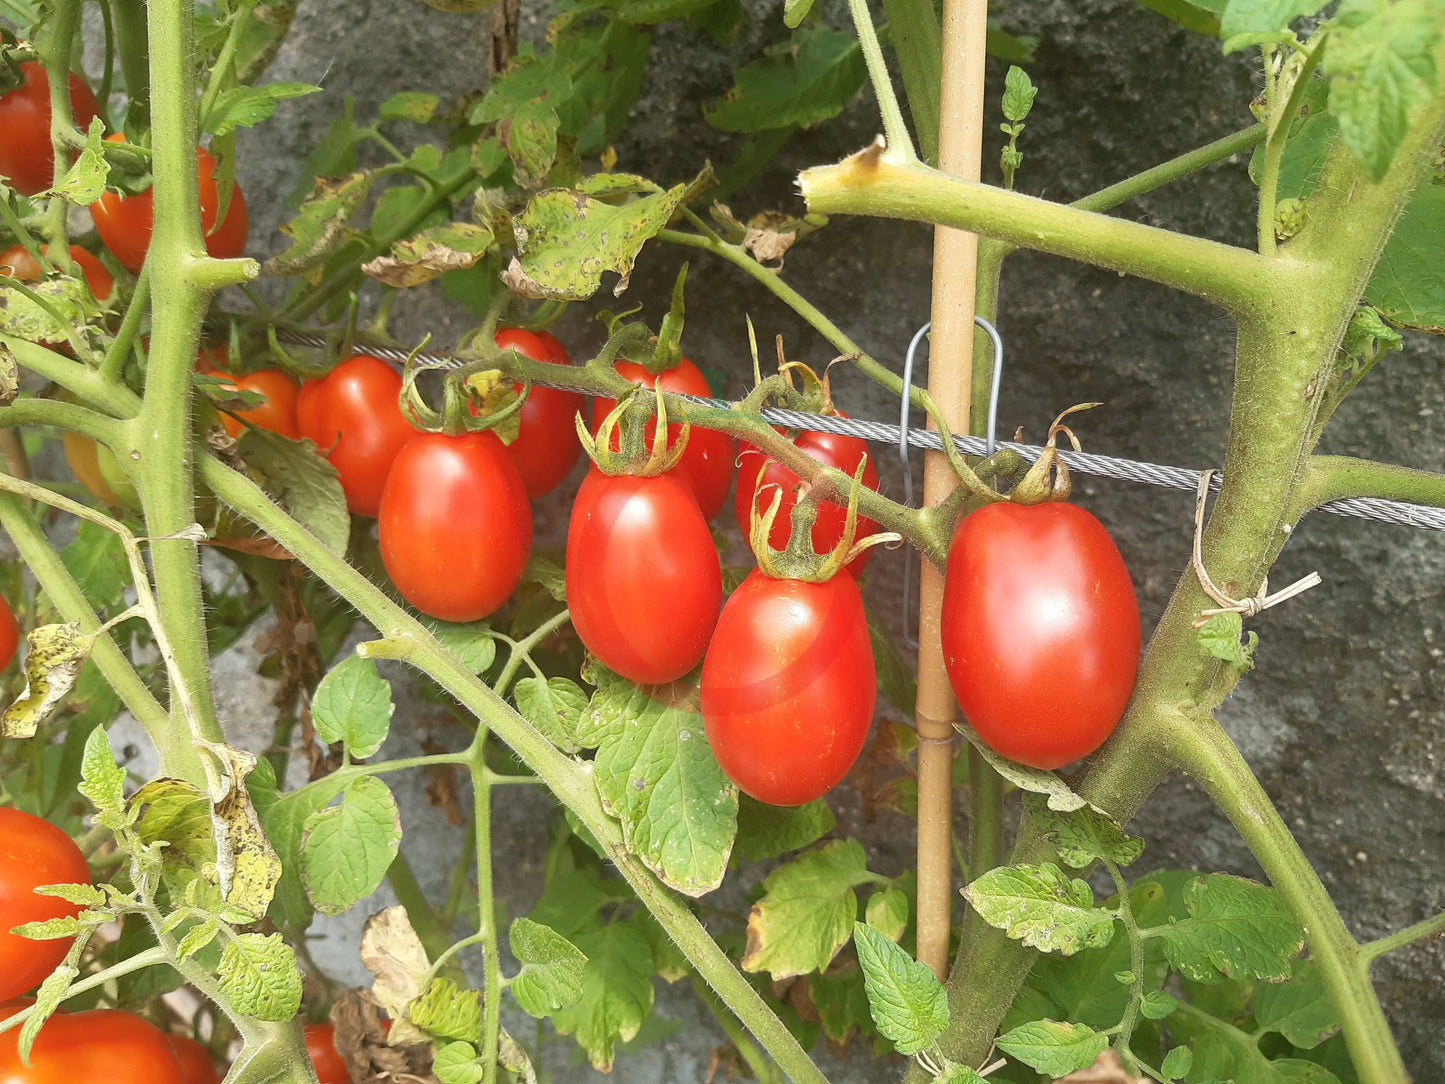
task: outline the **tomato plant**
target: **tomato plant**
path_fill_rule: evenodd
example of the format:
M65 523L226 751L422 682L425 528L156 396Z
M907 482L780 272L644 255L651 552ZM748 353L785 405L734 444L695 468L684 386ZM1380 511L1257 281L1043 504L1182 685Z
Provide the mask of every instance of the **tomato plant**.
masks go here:
M14 926L77 914L81 908L56 897L35 895L34 887L63 883L90 883L90 872L83 853L65 833L45 820L11 807L0 807L0 1001L27 991L47 976L66 955L71 939L32 940L10 932Z
M566 570L567 598L573 624L585 647L609 668L634 682L658 684L681 678L702 659L717 619L722 587L718 556L709 529L687 484L670 473L652 477L610 476L593 469L582 484L574 502L568 532Z
M317 1077L318 1084L350 1084L350 1075L345 1060L334 1046L334 1026L328 1023L306 1025L304 1029L305 1044Z
M774 549L785 548L791 531L790 513L797 503L802 483L793 471L748 445L739 454L738 484L735 496L735 512L742 537L750 540L751 515L754 502L764 509L770 505L776 488L783 495L768 540ZM851 477L867 453L866 442L860 438L808 431L799 435L793 443L823 465L838 469ZM822 555L833 549L843 537L847 514L846 505L819 500L811 535L814 551ZM845 567L854 577L861 574L872 554L871 547L859 554ZM878 523L858 515L855 527L855 540L877 532ZM862 485L877 491L879 483L877 471L870 456L863 472Z
M91 208L92 218L102 241L125 268L139 274L148 250L154 225L153 191L148 189L132 196L107 190ZM216 223L220 205L219 190L214 176L217 164L215 159L205 148L197 148L197 171L200 196L200 219L207 252L215 258L235 258L244 255L249 225L246 203L239 184L234 185L224 219ZM124 142L123 134L117 133L106 138L111 141Z
M748 795L772 805L799 805L824 795L841 781L859 756L872 721L877 691L875 665L860 593L851 576L838 575L822 583L774 579L755 569L725 603L705 656L701 678L702 714L711 748L724 772Z
M92 294L98 300L104 301L110 297L114 283L112 275L96 257L87 250L77 245L71 245L68 250L71 260L77 266ZM39 263L23 246L15 245L0 254L0 274L10 275L23 282L38 282L42 276L42 269ZM41 245L41 253L48 253L48 245Z
M418 433L401 411L397 400L403 386L400 374L380 359L367 355L355 355L339 363L325 378L304 383L299 392L296 405L299 434L315 443L336 469L351 512L370 516L377 515L388 473L401 448Z
M705 519L710 522L723 506L732 481L734 465L734 442L727 433L692 427L683 457L673 470L686 480L696 497ZM708 382L696 365L684 357L677 366L656 376L640 364L628 361L615 362L617 372L630 381L648 389L660 384L664 390L706 397L713 395ZM594 435L607 415L616 407L616 400L596 398L593 403L592 428ZM680 429L680 423L674 422L668 426L669 440L674 440ZM649 423L646 431L649 441L655 430L655 420Z
M406 444L392 464L378 510L378 536L384 566L403 598L423 612L446 621L469 622L487 616L501 606L518 586L529 556L532 538L532 519L525 486L497 436L489 431L451 436L439 433L420 434Z
M1093 752L1115 728L1133 691L1140 643L1138 606L1127 568L1106 529L1087 510L1062 501L1029 506L995 502L964 517L950 544L943 603L941 632L948 675L965 717L990 747L1005 757L1038 768L1058 768Z
M516 439L506 447L522 478L530 497L535 499L554 489L569 473L582 454L573 419L586 408L586 398L578 393L534 385L520 411L519 433ZM572 364L562 342L548 332L503 327L494 334L497 347L514 350L534 360L565 366Z
M22 194L30 196L49 188L54 182L54 154L51 141L51 111L49 82L42 64L36 60L19 64L23 83L0 97L0 173L9 185ZM99 105L89 87L78 74L72 72L68 75L72 115L77 127L84 133L92 119L100 115Z
M220 1084L221 1076L209 1051L204 1045L191 1037L172 1033L167 1033L166 1038L180 1065L182 1084Z
M20 630L14 613L7 599L0 595L0 671L9 666L11 660L15 657L20 637Z
M0 1033L0 1081L4 1084L70 1084L77 1081L104 1081L108 1084L188 1084L168 1036L149 1022L126 1011L101 1009L53 1015L42 1027L31 1050L28 1066L21 1060L18 1049L19 1027Z

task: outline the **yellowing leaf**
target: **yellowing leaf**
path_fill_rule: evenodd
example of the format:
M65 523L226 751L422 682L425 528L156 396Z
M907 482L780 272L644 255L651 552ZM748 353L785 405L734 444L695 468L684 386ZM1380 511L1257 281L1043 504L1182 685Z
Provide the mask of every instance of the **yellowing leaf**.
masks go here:
M30 738L74 684L89 653L94 638L81 632L77 624L52 624L33 629L27 636L28 651L24 661L26 686L20 697L0 714L0 738Z

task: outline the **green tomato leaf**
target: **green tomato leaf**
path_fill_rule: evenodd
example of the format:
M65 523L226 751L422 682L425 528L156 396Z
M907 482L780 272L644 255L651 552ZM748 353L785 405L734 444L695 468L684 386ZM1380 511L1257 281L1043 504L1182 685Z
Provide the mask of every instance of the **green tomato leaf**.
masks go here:
M335 468L307 442L297 442L263 429L248 426L238 439L238 449L252 475L259 476L260 484L286 511L337 554L345 553L349 539L350 519L344 495Z
M125 590L131 583L131 572L121 539L116 532L88 520L81 520L76 538L61 550L60 556L67 569L85 593L87 600L100 610L107 610L121 601Z
M1006 120L1015 123L1023 122L1030 112L1038 91L1024 70L1012 64L1006 73L1005 90L1002 102L1002 109Z
M1024 1024L999 1037L996 1044L999 1050L1023 1062L1043 1075L1054 1078L1089 1068L1109 1044L1109 1037L1080 1024L1042 1020Z
M221 92L210 109L201 120L200 130L218 136L226 135L239 127L251 127L271 117L281 101L302 97L320 91L320 87L303 83L278 83L255 86L240 85Z
M896 883L891 883L870 896L865 907L865 919L867 924L895 943L899 941L906 929L910 913L910 905L907 892Z
M1193 1064L1193 1055L1188 1047L1179 1046L1171 1049L1164 1059L1161 1066L1161 1073L1166 1079L1173 1080L1180 1079L1189 1074Z
M1114 934L1114 913L1095 907L1092 892L1086 882L1068 876L1052 863L998 868L985 873L962 891L984 921L1005 931L1007 935L1027 945L1069 956L1083 949L1107 946Z
M1004 778L1022 790L1045 795L1049 809L1061 812L1069 812L1083 807L1089 803L1072 791L1055 772L1031 768L1008 760L995 753L967 723L960 719L955 722L955 727Z
M1224 6L1221 0L1210 0L1200 3L1194 3L1189 0L1140 0L1142 6L1167 18L1188 30L1210 37L1217 37L1220 33L1220 14Z
M735 72L734 85L727 95L704 113L705 121L723 131L751 133L791 126L808 126L836 117L866 82L866 69L859 43L853 34L821 27L796 30L788 40L768 48L764 57Z
M1163 1019L1173 1013L1178 1007L1179 1003L1174 997L1162 990L1152 990L1145 994L1141 1000L1140 1011L1144 1018L1151 1020L1158 1020Z
M403 119L425 124L430 121L439 103L439 99L436 95L412 92L403 92L394 95L381 104L379 115L382 120Z
M0 276L0 333L33 342L60 342L66 339L68 332L85 324L88 314L94 307L95 303L86 284L79 278L50 278L34 283L20 283L7 276Z
M78 788L79 792L90 801L102 816L102 823L119 825L124 811L124 788L127 772L116 763L105 729L97 727L87 740L82 761L82 780Z
M560 1034L573 1034L593 1067L601 1072L610 1072L617 1043L633 1039L653 1009L654 989L651 980L654 968L650 942L634 919L586 929L572 939L577 949L587 958L580 999L553 1014L553 1025Z
M431 981L423 993L407 1005L407 1015L412 1023L433 1035L445 1039L477 1041L483 1032L483 1012L480 992L459 986L446 978L436 978Z
M345 787L345 780L333 774L280 796L261 816L265 832L282 861L283 874L277 885L272 907L278 925L297 930L304 930L312 915L313 908L302 878L302 863L301 854L305 827L310 817L326 807Z
M831 831L836 825L836 820L826 801L820 799L795 807L777 807L760 802L744 794L739 794L738 827L735 848L747 861L764 861L810 845Z
M381 678L373 661L352 654L341 661L324 676L317 687L311 706L313 726L323 741L329 743L343 742L354 759L367 759L378 751L388 735L390 721L395 709L389 683Z
M397 854L402 833L396 801L385 783L373 776L361 776L346 786L340 806L328 807L311 815L304 824L301 851L302 875L309 896L316 909L327 915L338 915L377 889Z
M510 989L522 1009L536 1018L548 1017L582 998L585 971L588 961L586 955L564 937L547 927L526 918L517 918L509 930L509 949L523 967L510 981Z
M1303 949L1303 935L1273 889L1240 877L1218 874L1196 877L1184 890L1184 903L1189 917L1146 931L1163 939L1165 955L1171 966L1192 980L1208 984L1227 978L1252 977L1278 983L1291 975L1291 960Z
M913 960L898 945L870 925L854 923L854 939L872 1015L879 1031L893 1042L900 1053L910 1056L931 1045L948 1028L949 1014L946 990L926 965Z
M1294 19L1316 13L1324 7L1327 0L1230 0L1224 6L1220 23L1219 35L1226 40L1242 35L1276 34L1287 30Z
M870 643L873 651L879 689L898 710L911 717L916 708L917 682L912 666L901 653L884 620L865 605Z
M164 855L197 870L216 860L216 846L213 832L211 806L208 795L192 784L179 779L157 779L146 784L130 798L129 807L133 815L139 813L135 825L140 841L147 846L165 843Z
M825 1035L835 1044L846 1045L855 1033L867 1037L877 1034L866 989L863 970L856 963L849 962L836 964L826 972L809 975L806 980L810 998L817 1013Z
M1253 654L1258 642L1258 634L1252 631L1243 639L1242 615L1233 611L1211 615L1196 631L1200 645L1210 656L1224 661L1243 673L1253 668Z
M222 955L218 976L221 990L235 1010L262 1021L275 1022L290 1021L301 1008L302 979L293 949L277 934L242 933L228 940Z
M857 914L856 886L874 879L866 867L866 858L861 843L850 839L830 842L774 870L763 882L764 896L753 905L747 923L747 948L741 964L745 971L767 971L777 980L825 969L850 937Z
M471 1044L464 1042L451 1042L439 1048L432 1065L432 1072L442 1084L479 1084L485 1078L485 1070L478 1058L477 1052Z
M1297 1048L1313 1049L1340 1030L1340 1020L1314 962L1309 960L1296 960L1292 977L1288 982L1259 984L1255 987L1253 1005L1256 1024L1261 1030L1278 1032Z
M1036 794L1025 794L1025 804L1031 815L1057 847L1061 858L1068 867L1083 870L1099 860L1108 860L1120 866L1130 866L1143 853L1143 840L1128 835L1112 820L1090 805L1065 814L1049 810L1045 798Z
M575 739L583 714L589 707L589 697L583 689L568 678L555 676L543 681L534 677L519 679L514 688L514 696L519 713L543 734L556 747L567 753L577 753L581 747Z
M1445 229L1445 186L1433 183L1427 178L1415 191L1386 243L1385 249L1365 292L1365 300L1395 323L1407 327L1437 333L1445 332L1445 278L1439 271L1439 239Z
M472 673L480 675L492 666L496 655L496 643L489 626L482 622L463 624L437 622L430 626L430 630L442 646L456 656Z
M322 177L335 177L352 173L356 168L355 147L370 138L369 130L356 126L353 117L355 101L349 96L345 96L341 114L332 118L327 133L307 155L298 183L288 196L286 202L291 209L298 210L313 192L316 180Z

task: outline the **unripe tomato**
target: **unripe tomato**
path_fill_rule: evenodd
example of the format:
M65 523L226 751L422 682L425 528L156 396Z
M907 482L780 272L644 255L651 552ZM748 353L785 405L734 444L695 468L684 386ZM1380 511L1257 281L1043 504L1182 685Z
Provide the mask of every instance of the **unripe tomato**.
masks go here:
M801 482L797 474L774 460L764 459L760 451L748 444L739 456L739 476L735 499L735 511L739 527L745 540L750 540L751 515L754 498L760 510L769 508L774 495L773 486L781 491L782 499L768 540L774 549L785 548L791 532L790 512L797 504ZM823 465L836 468L852 477L867 450L864 439L805 430L795 441L796 446ZM811 535L814 552L824 554L830 552L842 538L846 521L846 504L819 501ZM855 541L878 531L879 524L861 515L856 520ZM863 472L862 485L877 491L879 483L877 471L870 456ZM845 567L855 577L861 574L872 554L872 549L864 551Z
M334 1046L334 1027L330 1023L306 1025L303 1030L306 1047L316 1073L318 1084L350 1084L351 1079L345 1060Z
M299 434L313 441L336 469L350 510L361 515L376 516L389 471L401 448L419 433L403 415L397 400L402 388L402 376L380 359L366 355L351 356L324 378L307 382L300 390L296 405Z
M734 442L728 434L693 426L683 458L673 470L685 480L693 491L705 520L711 521L724 504L732 480L734 461ZM708 397L713 393L701 371L690 360L683 358L678 365L656 377L640 364L617 360L615 367L618 373L630 381L649 389L660 383L664 390ZM614 399L594 399L592 429L594 436L604 419L618 405ZM681 423L671 422L668 428L668 440L675 440ZM655 429L655 418L646 428L649 444ZM614 435L614 450L618 442Z
M1003 757L1040 769L1059 768L1096 750L1115 728L1132 694L1140 649L1140 624L1136 597L1126 566L1107 531L1092 514L1073 504L1054 502L1034 506L994 503L965 516L950 543L941 618L941 634L947 672L964 716L986 743Z
M181 1067L183 1084L220 1084L221 1077L208 1049L198 1041L187 1036L167 1033L166 1038Z
M8 666L15 656L20 637L20 631L16 617L7 599L0 595L0 671Z
M29 1066L21 1061L18 1049L19 1027L0 1033L0 1084L80 1084L87 1081L108 1084L187 1084L180 1063L165 1034L144 1019L120 1010L92 1010L54 1015L43 1024L31 1050Z
M863 748L876 704L876 672L861 596L852 576L838 575L823 583L773 579L755 569L725 603L705 658L701 678L701 708L709 744L720 766L739 788L759 801L775 805L797 805L819 798L844 778Z
M12 188L24 195L31 196L50 188L54 182L54 154L50 135L51 115L49 82L43 66L38 60L20 64L23 84L0 97L0 173ZM99 115L99 106L88 86L78 74L71 72L68 77L72 113L77 127L82 132L87 130L91 120Z
M445 621L470 622L491 614L505 602L519 584L529 556L532 539L532 521L525 486L497 436L489 431L450 436L439 433L418 434L395 456L378 511L378 540L384 566L401 595L420 611Z
M569 473L581 454L574 418L586 408L586 398L579 393L533 386L520 411L519 436L505 448L516 466L532 499L552 491ZM545 331L533 332L518 328L500 328L493 338L498 347L513 350L533 360L570 367L570 358L559 339Z
M64 958L74 938L34 940L9 932L15 926L79 914L80 908L57 897L38 895L32 890L39 886L64 883L90 884L90 872L83 854L72 840L57 827L40 818L11 807L0 807L0 1002L29 990L47 977ZM10 1080L0 1070L0 1083Z
M238 438L248 422L255 427L271 431L294 440L300 439L301 435L297 418L297 402L301 385L296 379L279 369L267 368L239 376L234 376L215 369L202 371L221 378L229 385L240 390L256 392L266 397L266 402L248 410L237 411L235 416L222 413L221 424L230 436Z
M138 274L144 262L154 226L154 192L149 189L133 196L107 191L90 207L95 227L105 245L128 270ZM219 192L214 176L217 163L214 157L203 148L197 148L199 193L201 224L207 252L214 258L234 258L243 256L248 232L248 216L245 200L239 184L234 185L225 218L218 226L216 220L219 207ZM124 142L123 134L117 133L107 137L109 141Z
M682 677L702 660L717 619L722 593L720 565L711 534L692 493L684 481L669 474L648 478L606 475L595 470L589 473L577 493L569 526L566 565L567 599L573 625L586 648L606 666L631 681L655 685Z
M104 301L110 297L114 283L113 277L100 261L91 253L78 245L70 245L69 251L70 258L79 270L92 294L97 300ZM38 282L42 275L42 267L23 246L15 245L0 254L0 274L11 276L22 282ZM42 254L48 254L48 245L41 245Z

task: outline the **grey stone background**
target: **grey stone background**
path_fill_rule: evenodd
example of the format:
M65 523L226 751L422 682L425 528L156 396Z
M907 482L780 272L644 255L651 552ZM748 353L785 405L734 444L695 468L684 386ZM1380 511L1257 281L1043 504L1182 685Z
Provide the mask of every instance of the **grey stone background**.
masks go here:
M1259 619L1258 667L1226 706L1223 717L1358 936L1376 937L1431 915L1445 903L1445 812L1441 756L1445 698L1437 660L1445 539L1435 533L1319 515L1307 519L1281 560L1277 582L1318 568L1324 585ZM1197 467L1220 464L1225 444L1234 330L1220 312L1157 286L1026 253L1007 265L999 324L1010 353L999 418L1002 432L1023 424L1035 438L1059 409L1084 400L1104 402L1077 426L1088 450ZM1041 90L1025 135L1020 189L1062 201L1076 197L1250 123L1246 105L1258 88L1257 62L1187 33L1127 0L1018 0L1000 13L1006 28L1041 39L1030 74ZM268 79L322 82L326 93L283 105L275 120L242 135L241 177L252 213L251 253L264 257L285 247L276 229L301 160L349 93L362 119L398 90L468 94L484 85L490 17L437 13L416 0L354 5L305 4ZM930 231L916 225L841 219L789 255L785 277L877 357L899 363L910 334L928 317ZM656 32L649 80L621 145L619 165L669 183L693 175L704 159L728 162L740 141L705 126L700 108L729 87L729 70L783 35L776 10L750 0L750 18L729 47L672 26ZM1340 412L1324 440L1326 450L1445 470L1445 408L1438 341L1410 335L1403 355L1391 355ZM751 315L765 344L782 332L793 357L824 363L833 351L799 320L731 268L693 253L685 349L695 360L729 372L728 394L740 393L749 372L743 315ZM1110 527L1135 577L1148 634L1189 554L1191 495L1080 478L1076 495ZM1175 865L1259 875L1234 831L1198 789L1176 777L1159 789L1134 826L1149 843L1138 870ZM1438 940L1380 960L1374 975L1415 1079L1445 1081L1445 949ZM1245 245L1253 238L1253 190L1238 160L1138 200L1119 213L1162 226ZM839 158L869 141L878 124L867 94L835 122L798 135L763 176L730 201L740 217L768 208L802 209L791 185L797 169ZM670 1039L619 1059L616 1077L631 1081L701 1081L720 1033L687 993L659 987L659 1011L687 1025ZM548 799L511 788L497 809L499 889L513 914L524 913L539 892ZM439 891L462 837L425 805L422 780L396 782L407 827L405 849L427 888ZM875 868L891 874L911 865L912 833L893 813L865 825L847 788L839 792L840 830L865 839ZM393 331L449 343L469 319L425 286L398 305ZM355 953L366 905L320 926L318 954L344 981L366 982ZM626 297L658 320L683 253L648 249ZM868 574L867 597L900 624L901 554L879 553ZM838 402L858 417L895 418L895 402L850 373L838 381ZM238 728L267 700L243 653L227 660ZM600 327L576 310L557 329L579 357L600 346ZM418 733L407 722L429 711L403 695L388 756L417 752ZM571 496L566 489L537 506L539 538L560 541ZM544 1065L560 1081L593 1079L562 1042L549 1045ZM884 1069L865 1060L841 1065L820 1049L821 1065L837 1081L879 1080ZM888 493L902 496L897 462L883 449L878 459ZM528 0L522 35L540 40L545 12ZM1005 65L990 62L990 102L998 102ZM993 118L985 161L995 177L998 136Z

